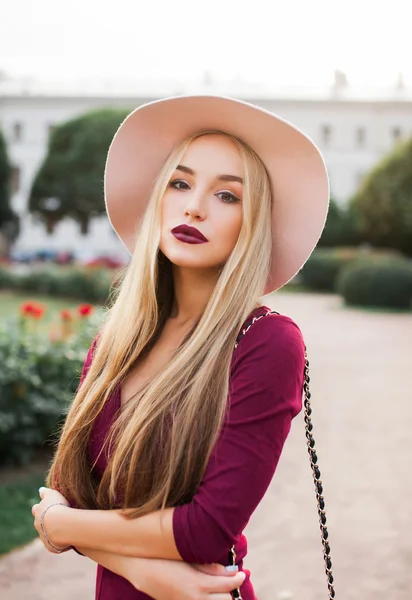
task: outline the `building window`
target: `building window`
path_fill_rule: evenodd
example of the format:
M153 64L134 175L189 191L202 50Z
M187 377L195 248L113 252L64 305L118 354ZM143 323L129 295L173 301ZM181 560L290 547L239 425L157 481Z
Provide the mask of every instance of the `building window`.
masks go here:
M326 124L321 127L321 133L322 143L326 146L330 145L332 131L331 126Z
M356 143L358 148L361 148L365 146L366 136L366 131L364 127L358 127L356 131Z
M10 176L10 190L12 194L18 193L19 189L20 189L21 177L21 171L19 167L17 166L12 166Z
M394 142L401 140L402 136L402 132L400 127L398 126L394 126L392 129L392 138Z
M13 124L13 141L21 141L23 132L23 127L21 123L19 122L17 122Z

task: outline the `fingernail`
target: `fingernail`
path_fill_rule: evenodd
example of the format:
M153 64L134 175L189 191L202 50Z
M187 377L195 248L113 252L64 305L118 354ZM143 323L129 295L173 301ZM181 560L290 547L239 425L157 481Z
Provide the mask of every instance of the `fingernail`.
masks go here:
M225 569L227 572L234 572L238 571L238 566L236 565L229 565L231 566L226 566Z
M42 486L42 487L39 488L39 492L40 494L43 490L47 489L46 488Z

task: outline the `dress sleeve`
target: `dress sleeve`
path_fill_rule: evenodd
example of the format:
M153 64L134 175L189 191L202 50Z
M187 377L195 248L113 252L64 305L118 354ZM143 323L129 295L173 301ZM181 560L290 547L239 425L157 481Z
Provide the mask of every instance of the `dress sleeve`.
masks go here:
M300 329L290 318L280 315L270 315L255 322L240 342L233 355L229 389L229 412L208 464L204 477L191 503L175 507L173 515L173 531L177 548L183 560L190 563L209 563L218 562L238 540L254 511L264 495L273 477L294 417L301 411L305 360L305 346Z

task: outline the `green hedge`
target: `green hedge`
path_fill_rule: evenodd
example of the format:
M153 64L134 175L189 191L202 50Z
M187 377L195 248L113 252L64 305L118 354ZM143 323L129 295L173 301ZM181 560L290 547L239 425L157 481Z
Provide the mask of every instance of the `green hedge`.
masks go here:
M24 464L32 459L34 451L53 439L59 423L63 419L70 400L76 391L83 363L96 329L93 319L89 319L83 330L77 335L57 341L52 341L48 335L28 333L18 320L0 325L0 396L0 464Z
M6 289L58 297L73 298L89 302L104 303L108 298L114 277L114 272L106 268L84 267L49 267L33 267L29 272L22 274L14 274L4 269L0 269L0 289Z
M341 269L346 263L346 261L327 250L317 250L312 255L303 268L300 273L300 282L307 289L315 291L324 291L331 292L335 291L335 286L337 278Z
M338 279L342 270L349 265L359 261L372 260L381 258L396 259L400 255L396 252L387 250L381 251L375 249L349 248L337 248L333 249L319 248L314 251L309 259L299 273L298 279L300 284L309 291L329 292L334 293L338 291Z
M338 278L337 288L347 305L395 309L412 309L412 260L380 259L382 260L366 261L354 263L343 269Z
M0 267L0 290L5 289L9 289L13 286L13 282L14 280L12 275L6 268Z

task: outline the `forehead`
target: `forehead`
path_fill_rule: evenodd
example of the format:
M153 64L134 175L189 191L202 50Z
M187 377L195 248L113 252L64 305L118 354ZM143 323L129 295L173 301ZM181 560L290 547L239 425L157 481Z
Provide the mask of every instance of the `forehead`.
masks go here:
M243 163L238 149L231 139L223 135L214 134L199 137L191 142L180 162L196 171L200 169L208 170L212 170L218 173L225 173L242 176L243 174Z

